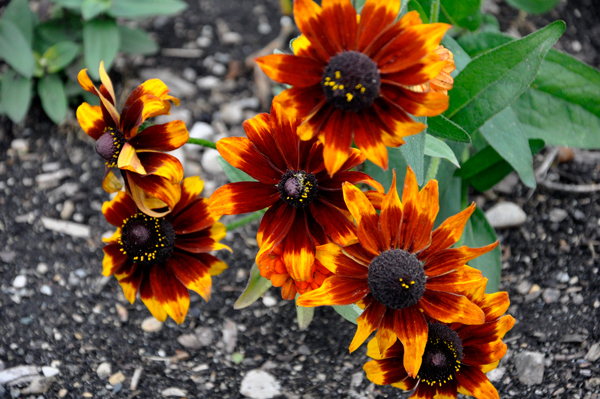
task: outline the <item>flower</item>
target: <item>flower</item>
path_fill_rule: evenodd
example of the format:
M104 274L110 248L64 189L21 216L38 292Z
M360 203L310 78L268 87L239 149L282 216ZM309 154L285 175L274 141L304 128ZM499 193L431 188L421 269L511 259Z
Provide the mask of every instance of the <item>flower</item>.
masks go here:
M317 248L316 258L333 273L318 289L302 295L296 302L301 306L346 305L355 303L365 311L357 319L358 327L350 348L351 352L358 348L374 330L382 353L398 339L404 344L404 365L409 375L416 376L420 366L428 335L427 317L448 323L457 322L469 325L482 324L485 318L483 311L465 295L470 294L484 281L481 272L466 265L467 262L495 248L499 242L480 248L448 248L459 240L467 220L476 208L474 204L441 224L435 231L431 231L439 208L437 181L432 180L419 192L414 172L408 166L401 203L397 192L395 171L390 191L383 197L380 216L362 191L348 183L343 186L344 199L357 224L358 243L343 248L329 244Z
M507 292L500 292L487 295L475 301L485 312L486 320L483 325L469 326L457 323L447 324L433 322L429 323L429 335L420 370L416 378L410 377L404 367L404 349L398 341L381 354L376 338L369 342L367 355L375 359L365 363L364 368L370 381L380 385L390 385L405 390L416 389L410 398L431 399L435 397L456 398L458 392L481 399L500 399L497 391L484 374L496 368L501 358L506 354L507 346L502 342L503 336L514 326L515 320L511 315L502 316L509 305Z
M134 303L138 290L142 300L156 319L164 321L169 314L178 324L184 321L189 307L189 289L196 292L208 302L211 291L211 277L219 274L228 267L225 263L207 252L230 248L218 242L226 235L225 226L217 221L219 217L210 211L205 198L198 198L203 188L203 181L198 177L191 177L183 180L181 184L181 197L170 214L161 218L152 217L140 212L132 198L125 192L120 191L114 199L103 204L102 211L107 221L118 229L111 238L103 240L109 244L104 247L103 275L116 277L130 303Z
M311 0L295 0L294 13L297 25L302 35L292 43L295 55L274 54L261 57L256 60L266 74L273 79L293 86L275 98L292 116L305 119L297 132L304 141L318 136L325 145L324 155L326 168L333 175L347 160L353 137L355 145L364 152L369 160L386 169L388 160L386 147L397 147L404 144L403 137L421 132L426 125L414 121L410 116L436 116L448 108L448 95L428 85L447 67L447 57L440 57L438 46L449 25L441 23L423 24L417 12L413 10L396 22L401 0L367 0L359 17L348 0L323 0L322 8Z
M240 214L269 208L262 220L256 237L260 248L256 258L258 265L273 259L278 252L288 274L295 282L310 282L314 277L315 242L320 245L331 241L345 245L356 239L355 229L343 199L342 184L347 181L353 184L364 182L382 191L382 186L365 173L350 170L365 160L360 151L353 149L349 158L336 174L329 176L323 165L323 145L316 140L301 141L295 133L300 121L291 117L277 104L273 104L270 115L263 113L243 123L248 138L236 137L222 139L217 144L218 151L225 160L257 180L231 183L221 187L210 197L209 201L212 211L217 214Z
M160 152L175 150L187 142L189 135L184 123L178 120L163 124L150 126L140 132L140 125L148 118L169 113L171 101L179 105L179 100L169 95L169 88L160 79L150 79L138 86L128 97L120 114L115 109L116 99L112 83L100 62L100 75L102 83L98 91L84 69L79 72L78 79L80 84L84 89L100 98L101 106L93 106L87 103L81 104L77 110L77 118L83 130L96 141L96 151L105 161L105 175L102 185L106 192L115 192L121 189L121 184L110 169L115 167L121 170L127 191L131 194L137 206L145 213L154 217L162 217L172 210L180 197L180 183L183 177L183 169L181 163L173 156Z

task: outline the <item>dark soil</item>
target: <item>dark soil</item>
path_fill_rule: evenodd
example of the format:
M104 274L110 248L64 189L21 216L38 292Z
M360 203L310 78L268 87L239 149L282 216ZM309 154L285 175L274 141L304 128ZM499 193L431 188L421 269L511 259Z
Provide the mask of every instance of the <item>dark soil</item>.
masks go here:
M191 398L240 398L240 382L249 370L264 367L280 381L283 395L289 398L360 398L409 396L396 389L372 385L361 370L366 359L364 346L350 356L347 349L356 328L328 308L317 308L314 320L306 332L297 328L293 303L280 300L279 290L272 288L266 295L277 299L277 305L267 308L261 300L242 311L231 307L243 289L256 251L256 223L230 233L225 241L234 251L219 253L230 268L213 280L213 295L209 304L193 293L188 319L178 327L170 318L159 332L145 333L139 326L150 314L139 300L130 306L115 279L102 280L101 274L103 257L101 236L112 229L100 214L101 203L109 198L100 187L103 171L102 161L93 155L93 143L71 123L56 129L35 103L25 123L16 126L3 117L0 122L0 369L22 365L53 366L61 371L43 397L54 398L64 389L67 397L120 397L159 398L167 387L185 389ZM599 236L600 194L566 194L539 188L532 192L520 183L506 199L521 204L529 218L521 228L499 231L504 256L502 288L510 293L512 304L509 311L518 321L507 337L509 352L501 364L504 374L494 383L502 397L531 398L597 398L600 391L600 362L591 363L582 359L591 345L600 341ZM224 47L216 37L200 59L174 58L159 56L143 58L141 66L168 68L179 75L186 67L193 68L200 77L209 73L202 59L220 52L242 63L245 57L265 45L279 33L278 1L189 1L190 7L182 16L147 23L164 48L184 48L194 42L206 24L215 28L216 18L224 19L230 30L242 34L243 43ZM571 26L561 42L566 52L574 39L584 46L576 55L598 66L598 10L584 0L567 2L545 16L526 17L536 28L561 17ZM546 357L543 383L528 387L519 381L513 359L524 350L543 353ZM44 228L40 217L58 219L67 200L76 204L71 220L91 227L89 240L55 233ZM575 162L552 167L565 183L600 182L599 165ZM214 337L205 348L192 349L182 346L177 339L198 329ZM119 388L100 378L95 371L103 361L112 364L112 373L122 372L126 378ZM40 187L35 177L53 168L71 171L50 188ZM547 304L542 295L520 293L524 281L538 285L541 291L558 289L559 300ZM252 93L252 72L243 68L235 77L237 94ZM0 397L40 398L40 394L19 394L28 384L0 388ZM506 30L519 14L501 2L499 20ZM220 102L212 99L192 118L210 121ZM563 222L553 223L548 216L555 207L568 212ZM137 390L130 390L131 376L136 368L144 368ZM136 74L132 62L119 69L123 81ZM257 32L258 24L266 19L273 31L265 36ZM225 329L238 331L234 347L227 347L232 341L222 336ZM17 275L27 276L25 288L12 287ZM128 322L121 321L116 306L127 308ZM29 149L15 150L15 139L24 139ZM67 184L77 184L77 190L59 192ZM51 295L41 294L42 286L50 286ZM40 274L40 263L46 264L48 271ZM522 35L527 27L517 26Z

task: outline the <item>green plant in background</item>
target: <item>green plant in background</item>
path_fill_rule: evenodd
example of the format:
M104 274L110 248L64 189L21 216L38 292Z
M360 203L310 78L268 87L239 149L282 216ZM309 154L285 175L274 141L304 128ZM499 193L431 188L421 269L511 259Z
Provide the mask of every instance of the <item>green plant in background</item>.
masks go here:
M97 101L81 90L76 81L76 73L68 74L68 67L76 63L75 72L85 66L93 79L99 79L98 72L100 61L104 60L106 68L110 68L118 52L149 55L158 51L158 45L144 30L127 26L121 22L123 18L135 19L160 15L170 15L184 10L187 6L182 0L56 0L48 16L44 16L43 20L30 9L28 0L14 0L9 3L0 19L0 57L10 68L2 75L0 83L0 112L7 115L15 122L22 121L28 110L35 91L40 98L43 109L54 123L60 123L66 116L69 97L81 95L88 101Z

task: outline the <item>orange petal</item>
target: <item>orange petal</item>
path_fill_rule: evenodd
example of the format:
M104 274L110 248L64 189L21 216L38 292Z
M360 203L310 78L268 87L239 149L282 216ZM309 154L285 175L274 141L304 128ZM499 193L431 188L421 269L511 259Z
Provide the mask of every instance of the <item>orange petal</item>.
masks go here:
M354 140L355 144L366 156L369 160L382 168L382 169L387 170L388 166L388 155L387 150L382 138L382 133L379 128L377 123L371 119L376 118L377 117L371 117L369 112L363 112L363 118L359 117L356 120L356 124L354 134Z
M103 61L101 61L99 67L99 74L102 84L106 90L106 94L109 96L105 96L114 106L116 103L116 98L112 82L106 72Z
M204 183L199 176L192 176L184 179L181 184L181 197L176 206L172 212L172 218L179 214L179 212L185 208L188 204L199 196L203 190Z
M116 243L114 244L109 244L103 247L104 254L103 263L102 261L103 269L103 276L109 276L113 274L118 270L128 261L128 257L121 252L122 246Z
M110 168L106 167L105 170L105 175L102 182L102 188L108 193L113 193L117 192L121 190L123 186L120 180L116 176Z
M145 273L142 282L140 286L140 297L148 309L155 318L163 323L167 317L167 313L154 295L151 287L150 280L150 271ZM159 266L156 265L151 268L154 269Z
M120 192L110 201L103 202L102 211L108 223L116 227L121 227L125 220L137 213L137 208L132 198L126 192Z
M499 399L498 392L485 375L479 370L473 367L462 367L456 374L456 378L460 387L467 391L469 395L473 396L479 399Z
M340 276L359 278L367 279L368 273L368 269L364 266L356 262L344 254L342 248L334 243L327 244L316 247L316 259L325 267L334 274Z
M322 20L326 21L325 28L327 35L336 52L351 50L355 48L357 29L357 13L349 0L322 0Z
M397 340L397 336L394 328L395 318L395 310L391 309L388 309L385 314L377 331L376 337L375 337L378 343L380 353L385 353Z
M276 171L271 165L267 158L259 152L249 139L242 137L231 137L222 139L217 142L217 148L222 157L233 166L245 172L262 183L275 185L279 183L285 171Z
M93 106L84 102L77 108L76 117L83 131L95 140L98 140L104 133L106 126L103 115L102 110L100 106Z
M371 334L374 331L378 328L381 323L381 321L385 315L387 308L377 301L373 299L370 305L366 307L361 315L356 319L357 325L358 323L357 329L349 348L350 353L358 349Z
M270 115L267 113L261 113L250 119L243 122L243 127L248 138L260 153L266 157L273 166L283 173L285 173L287 166L284 159L278 149L271 129L270 120Z
M349 183L345 183L343 186L344 200L350 212L356 220L358 227L358 238L363 247L376 256L381 252L386 249L383 243L383 239L379 230L379 216L372 205L362 191Z
M138 149L143 150L168 151L172 151L182 146L188 141L189 137L188 131L183 121L178 120L162 124L149 126L129 141L131 145Z
M315 244L308 230L304 214L304 212L298 212L288 234L283 241L283 252L282 259L291 277L296 281L306 281L311 279L314 271Z
M137 155L147 175L154 175L162 177L166 179L173 184L179 184L183 178L183 168L180 161L178 159L171 155L159 152L138 152Z
M274 140L289 169L296 170L300 170L300 150L301 144L296 132L297 127L301 119L290 116L282 106L278 102L273 102L271 108L270 125Z
M80 85L84 90L93 94L97 96L99 96L99 92L97 90L95 86L87 74L87 69L82 69L78 74L78 81Z
M115 278L116 277L123 291L125 297L132 305L135 301L135 299L143 278L143 274L138 266L133 262L130 269L126 273L120 274L115 274Z
M402 221L402 204L400 201L396 185L396 173L394 169L392 184L387 194L383 198L381 206L380 226L385 246L389 248L398 248L398 238Z
M321 108L325 102L325 95L321 85L315 85L313 86L304 88L296 87L285 90L275 97L273 101L281 105L286 111L285 111L290 117L299 118L305 118L321 109ZM300 136L304 140L308 140L304 136ZM307 0L311 2L313 0Z
M457 248L451 248L439 251L431 256L425 261L424 266L427 275L430 277L446 273L459 267L466 264L467 262L492 250L500 243L497 240L496 242L480 248L471 248L464 246Z
M509 296L507 292L497 292L492 294L486 294L483 300L478 301L474 302L483 310L486 315L486 321L491 321L496 319L502 316L507 310L510 304Z
M112 235L112 236L107 238L105 237L102 238L102 242L105 243L109 243L111 244L118 243L118 242L121 237L121 229L120 227L115 230L115 231Z
M363 367L368 379L372 382L379 385L387 385L402 381L408 377L408 375L403 365L402 359L393 357L395 358L368 361Z
M218 242L226 236L226 227L221 223L216 223L208 229L184 235L177 236L175 242L175 247L184 251L192 253L205 253L222 249L227 249L231 251L229 247Z
M254 59L258 64L266 75L277 82L291 85L297 87L306 87L315 85L321 83L324 68L323 64L307 57L301 57L293 55L279 54L272 54Z
M334 110L323 128L324 134L324 148L323 155L326 168L330 176L334 175L348 159L350 147L352 143L352 133L356 124L356 119L353 113L345 113L338 110Z
M408 377L403 381L391 384L391 386L401 389L406 391L414 389L418 382L418 380L410 377Z
M379 349L379 345L378 341L376 337L375 337L369 341L368 345L367 356L377 360L393 357L398 357L403 358L404 350L403 346L400 341L396 341L392 346L382 353L381 353Z
M485 322L485 315L482 310L465 296L439 291L434 291L426 288L426 290L418 304L428 316L445 323L460 323L470 325L477 325Z
M166 213L170 212L180 199L181 193L181 188L180 184L171 184L168 179L163 178L159 176L153 175L142 176L135 173L127 173L128 191L136 203L139 209L150 216L157 217L161 217L165 215L161 209L165 205L169 208ZM160 214L160 216L155 216L155 214ZM157 204L156 199L160 200Z
M191 255L199 260L208 267L209 274L212 276L218 275L228 268L227 264L214 256L207 253L200 253L196 254Z
M334 175L332 179L321 182L319 182L319 188L323 187L327 187L332 190L336 189L339 190L344 182L348 182L354 185L361 183L367 184L375 188L378 192L383 193L384 191L383 186L378 182L374 179L365 173L361 172L353 171L348 171L346 172L339 172ZM324 196L327 194L323 194Z
M318 54L320 59L327 60L336 53L336 48L333 43L329 40L325 26L329 22L324 20L321 7L311 0L296 0L294 3L294 13L296 24L301 32L310 42Z
M419 191L416 176L410 166L408 166L405 178L402 198L403 212L402 224L400 230L398 243L399 249L408 250L412 242L413 236L413 232L417 226L419 215L419 208L418 197Z
M412 233L410 239L410 244L407 251L411 253L417 252L428 246L431 240L432 229L439 209L439 197L438 182L435 180L430 180L420 192L417 197L417 204L418 214L416 220L413 218L414 225L412 229Z
M484 278L481 271L467 266L463 266L456 270L439 276L428 278L426 284L427 289L430 289L436 291L441 291L464 295L474 287L479 286Z
M382 75L381 80L382 83L403 86L414 86L424 84L436 78L445 66L445 61L440 61L440 57L435 53L430 53L413 65L399 72Z
M398 106L405 111L415 116L436 116L444 112L448 108L449 98L447 95L434 91L419 93L404 88L382 83L381 90L382 96L388 101Z
M179 235L191 233L199 231L209 227L215 223L218 219L218 218L214 213L210 211L208 204L208 200L204 198L198 198L191 203L184 211L171 219L172 224L176 234Z
M151 94L145 94L133 103L130 108L122 110L121 126L121 130L124 134L126 138L132 138L136 136L138 127L148 118L152 115L164 109L164 102L159 98Z
M463 346L463 358L461 359L461 363L468 365L476 366L489 364L497 362L506 354L507 349L507 345L500 340L495 340L484 345L472 346L474 345Z
M383 96L373 103L373 109L377 114L380 123L385 129L387 136L383 136L386 146L395 147L405 144L403 138L419 133L425 129L426 125L415 121L406 114L406 112L399 107L391 100Z
M398 338L402 343L404 347L404 366L408 374L413 377L416 377L420 368L427 341L428 333L428 328L427 323L424 317L415 306L395 311L396 315L394 326Z
M324 96L317 105L316 104L314 109L310 110L308 114L305 115L302 124L299 125L297 129L297 133L301 140L309 140L322 135L322 131L330 116L334 111L334 107L327 104ZM281 104L285 104L282 101Z
M168 262L166 265L158 265L153 268L150 273L150 283L154 298L167 313L177 324L181 324L184 320L189 307L189 295L188 291L182 283L176 278Z
M384 30L385 28L394 23L399 13L401 4L400 0L389 0L385 1L375 0L367 0L365 3L361 12L360 22L357 31L359 36L358 41L357 50L362 52L375 38L377 34Z
M322 201L317 200L310 203L310 210L316 221L320 224L327 235L336 243L343 246L347 245L357 239L355 226L348 219L339 209Z
M503 339L504 335L515 325L515 320L511 315L506 315L498 319L479 325L465 325L458 327L457 332L465 345L462 346L479 346L487 344L494 341Z
M297 301L297 305L307 307L311 307L327 305L347 305L352 304L363 298L368 294L369 290L367 280L363 279L335 276L331 276L326 279L318 289L308 292L299 297Z
M138 174L144 175L147 173L140 161L135 149L132 145L127 142L125 142L121 150L117 161L117 165L119 169L129 170Z
M171 99L178 105L179 101L177 99L167 95L169 91L168 87L159 79L151 79L144 82L133 90L131 94L128 97L123 107L123 114L139 99L148 94L155 96L163 100Z
M212 285L211 276L208 271L208 267L196 258L180 252L174 252L172 256L168 261L169 266L179 281L187 288L197 293L201 296L208 302L210 298Z
M229 214L238 214L252 212L260 210L270 206L279 200L280 194L276 187L258 182L237 182L227 184L221 187L210 196L209 202L212 212L218 215Z

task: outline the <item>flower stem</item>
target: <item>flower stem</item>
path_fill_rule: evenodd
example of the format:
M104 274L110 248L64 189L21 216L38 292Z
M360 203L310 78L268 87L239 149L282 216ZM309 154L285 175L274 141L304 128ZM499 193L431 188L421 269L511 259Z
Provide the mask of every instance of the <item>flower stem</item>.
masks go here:
M436 23L439 21L440 1L441 0L434 0L431 5L430 19L429 23Z
M235 229L243 226L261 217L265 214L266 210L265 208L264 210L260 210L250 214L242 218L225 225L227 231L231 231Z
M425 182L435 179L441 163L441 158L437 157L432 157L429 166L425 180Z
M188 143L194 144L210 148L216 149L216 143L208 140L192 138L188 138Z

